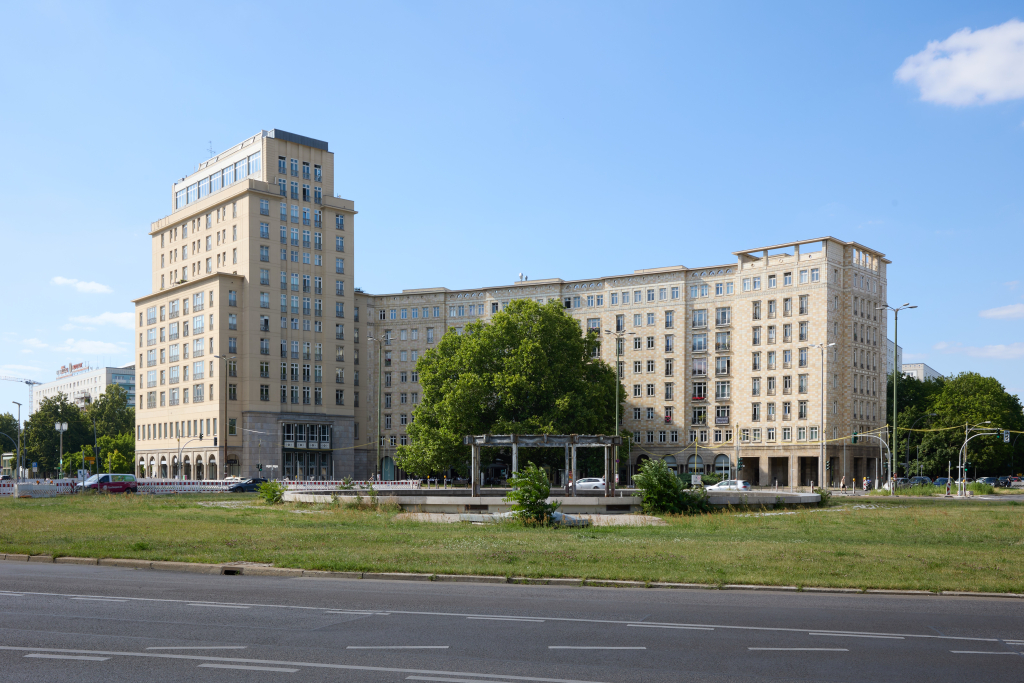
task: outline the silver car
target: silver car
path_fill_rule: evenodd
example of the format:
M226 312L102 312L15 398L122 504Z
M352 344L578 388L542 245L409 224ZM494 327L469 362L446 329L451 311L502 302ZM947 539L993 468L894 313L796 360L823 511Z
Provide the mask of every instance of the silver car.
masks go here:
M603 478L581 478L576 483L576 491L593 490L599 490L603 491L605 488L605 483Z
M737 480L724 480L720 482L706 487L707 492L734 491L745 491L749 492L751 488L749 481Z

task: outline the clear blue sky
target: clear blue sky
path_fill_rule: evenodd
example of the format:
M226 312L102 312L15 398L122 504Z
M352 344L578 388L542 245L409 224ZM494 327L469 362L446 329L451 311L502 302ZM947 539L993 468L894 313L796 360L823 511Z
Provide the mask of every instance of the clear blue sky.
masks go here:
M63 362L131 363L130 300L150 292L148 225L168 212L170 184L206 158L209 141L219 151L262 129L279 128L329 141L337 163L338 191L358 208L356 284L371 293L427 286L468 287L511 283L517 276L581 278L667 265L696 266L729 262L733 250L826 235L861 242L888 254L890 303L916 302L899 329L907 361L923 360L945 374L971 369L998 377L1012 392L1024 393L1024 65L1023 7L1017 2L692 3L588 2L205 3L188 7L147 3L36 2L7 5L0 77L6 163L0 166L4 254L0 373L49 381ZM0 411L26 396L23 386L0 381Z

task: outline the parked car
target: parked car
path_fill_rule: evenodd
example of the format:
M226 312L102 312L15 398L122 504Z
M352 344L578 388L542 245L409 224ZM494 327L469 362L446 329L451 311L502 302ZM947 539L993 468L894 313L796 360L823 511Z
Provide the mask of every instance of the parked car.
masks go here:
M241 481L229 487L228 492L238 493L247 492L253 492L257 491L260 485L267 482L268 480L261 478L252 478Z
M982 477L977 480L978 483L982 483L997 487L1001 486L999 479L995 477Z
M926 476L914 476L909 479L909 486L915 486L922 485L926 486L932 484L932 480Z
M1005 475L998 478L1001 486L1006 487L1011 487L1015 483L1021 481L1020 478L1012 475Z
M121 493L130 494L138 492L138 484L134 474L96 474L91 476L84 481L76 485L76 491L80 492L86 490L100 491L110 493Z
M605 486L604 478L582 478L576 481L576 491L589 490L604 490Z
M0 481L9 481L13 480L13 479L12 475L0 475Z
M895 478L895 486L897 489L906 487L910 485L908 479L901 477ZM882 485L882 490L889 490L890 481L889 483L888 481Z
M934 480L933 483L935 486L942 487L946 487L948 483L951 487L954 483L952 479L945 477L941 477Z
M750 491L751 487L749 481L737 480L725 480L706 487L706 491L710 492L733 491Z

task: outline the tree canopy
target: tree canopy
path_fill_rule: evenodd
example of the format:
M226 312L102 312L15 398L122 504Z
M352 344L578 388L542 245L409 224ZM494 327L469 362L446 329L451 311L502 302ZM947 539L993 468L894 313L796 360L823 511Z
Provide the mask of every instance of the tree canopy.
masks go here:
M396 463L410 473L421 476L454 468L464 472L469 459L469 448L461 443L465 434L575 433L580 434L612 433L614 429L613 398L618 390L620 407L624 393L612 367L593 354L600 342L597 332L584 333L579 321L566 314L557 301L542 305L530 300L515 300L488 322L471 323L461 335L450 329L435 348L427 351L416 364L424 396L408 429L412 444L398 448ZM524 462L557 461L562 455L554 449L524 449L519 453Z
M112 436L128 433L134 433L135 427L135 409L129 405L127 391L118 384L109 384L101 395L90 405L85 410L87 417L95 420L97 433L101 435Z
M916 473L917 446L920 445L920 462L925 473L944 476L949 462L955 467L960 450L964 442L964 424L974 425L987 421L991 427L1016 431L1024 430L1024 414L1019 396L1009 394L997 379L966 371L953 377L922 381L909 377L900 377L897 397L899 406L897 442L893 449L898 461L905 462L909 435L911 470ZM1004 444L1000 435L979 437L968 444L968 459L971 463L970 477L976 464L978 473L992 475L1009 473L1012 444ZM1024 457L1016 457L1016 467L1019 472ZM893 378L891 374L888 381L888 392L891 397ZM915 429L932 431L906 431L916 422Z

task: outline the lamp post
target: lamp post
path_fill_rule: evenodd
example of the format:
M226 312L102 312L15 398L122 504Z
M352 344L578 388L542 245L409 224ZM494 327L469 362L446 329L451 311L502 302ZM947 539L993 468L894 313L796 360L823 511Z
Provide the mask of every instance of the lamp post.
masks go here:
M60 436L59 457L59 474L63 474L62 442L63 440L63 433L68 430L68 422L55 422L55 430L59 432Z
M227 432L227 400L228 402L227 388L228 368L226 367L224 371L224 386L222 394L222 401L224 408L221 428L225 430L223 444L223 455L220 460L224 467L225 476L227 476L227 444L226 440ZM229 368L231 361L236 360L237 356L223 356L214 354L214 357L228 362ZM175 478L178 479L178 472L181 467L180 452L178 461L175 465ZM217 447L217 435L215 432L213 436L214 443L214 447ZM216 432L220 430L213 430Z
M893 366L893 407L892 442L896 444L897 434L897 394L898 378L902 373L897 361L898 339L898 314L901 310L918 308L917 306L906 303L898 307L893 307L886 304L882 306L877 306L875 310L892 310L894 314ZM891 479L895 477L892 469L892 456L890 450L890 470L889 475Z
M967 445L969 441L980 436L997 435L1001 433L997 428L982 428L981 425L986 425L991 423L991 421L985 421L975 425L966 424L965 429L965 440L958 456L958 471L959 469L957 496L961 497L966 495L966 471L967 467L966 454Z
M920 416L913 422L911 427L907 434L906 446L905 463L906 472L908 477L910 476L909 461L910 445L910 437L913 430L920 421L926 417L936 417L938 413L927 413L927 414Z
M367 335L367 340L376 342L378 346L378 380L377 403L377 449L375 467L375 476L380 480L381 454L381 441L382 437L381 424L381 398L382 388L383 346L388 339L386 334L382 339Z
M619 412L620 408L619 393L620 382L619 371L619 359L622 354L622 343L627 335L635 335L634 332L625 332L623 331L615 332L605 329L604 334L612 336L615 340L615 354L616 362L613 375L614 377L613 408L615 417L615 436L618 437L620 433L620 427ZM618 445L613 446L612 467L612 471L608 474L612 481L617 477L618 469ZM606 480L605 486L607 492L609 489L609 484ZM612 484L610 490L614 493L614 484Z
M18 430L17 435L18 439L17 448L17 462L18 472L16 481L20 483L21 479L22 465L21 442L20 432L21 426L21 420L20 416L21 404L15 401L11 402L18 406Z
M824 446L825 442L824 393L824 353L826 348L835 346L835 342L826 344L822 343L814 344L810 344L811 347L819 348L820 352L820 418L819 451L819 486L825 488L825 453Z

